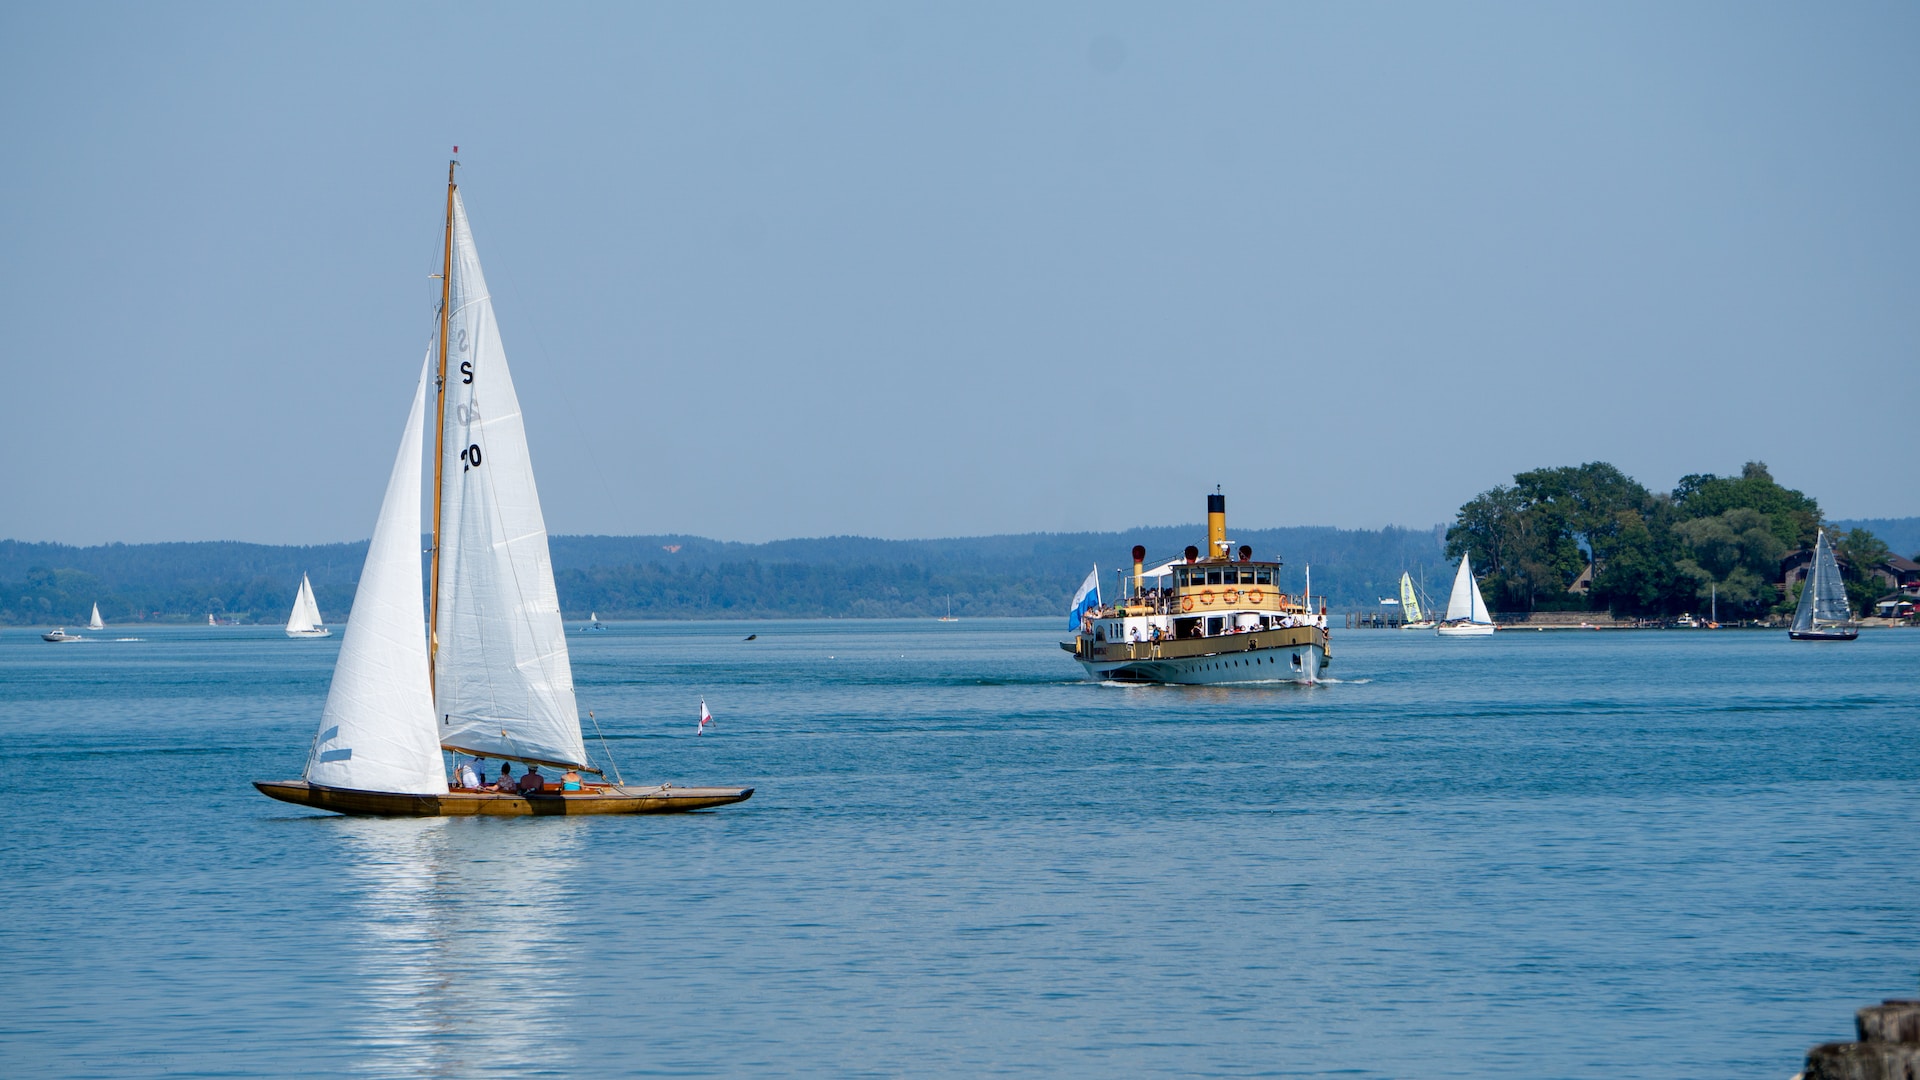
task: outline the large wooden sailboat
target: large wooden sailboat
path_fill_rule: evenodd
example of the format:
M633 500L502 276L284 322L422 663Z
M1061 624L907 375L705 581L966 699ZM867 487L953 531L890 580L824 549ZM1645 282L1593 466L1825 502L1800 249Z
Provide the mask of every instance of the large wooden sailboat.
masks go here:
M1849 641L1857 639L1858 633L1846 595L1844 582L1831 546L1822 530L1817 533L1814 559L1803 587L1789 632L1791 641Z
M1224 495L1208 495L1208 549L1187 546L1184 556L1149 571L1143 567L1147 549L1136 545L1131 586L1114 605L1099 603L1096 572L1070 616L1076 636L1059 644L1095 679L1141 683L1201 684L1316 681L1331 657L1324 607L1315 612L1310 597L1280 591L1280 561L1253 561L1251 547L1241 546L1236 559L1226 532Z
M451 163L438 332L422 369L353 604L323 714L301 780L255 782L261 792L278 800L349 814L425 816L656 813L694 810L744 801L753 789L610 783L586 755L544 525L516 393ZM572 770L601 778L522 792L449 787L442 754L446 751ZM426 613L421 608L420 512L421 462L429 384L435 387L431 587Z

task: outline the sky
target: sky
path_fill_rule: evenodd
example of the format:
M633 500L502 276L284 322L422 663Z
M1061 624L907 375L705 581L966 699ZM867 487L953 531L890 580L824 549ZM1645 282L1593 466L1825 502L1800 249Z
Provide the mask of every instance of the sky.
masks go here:
M1909 4L762 4L4 5L0 36L0 537L74 543L220 539L315 544L369 535L434 316L447 161L452 147L524 411L551 533L687 533L743 541L848 533L901 539L1198 522L1217 483L1242 527L1431 525L1519 470L1605 459L1654 488L1758 459L1836 518L1920 515L1910 403L1920 339L1920 6Z

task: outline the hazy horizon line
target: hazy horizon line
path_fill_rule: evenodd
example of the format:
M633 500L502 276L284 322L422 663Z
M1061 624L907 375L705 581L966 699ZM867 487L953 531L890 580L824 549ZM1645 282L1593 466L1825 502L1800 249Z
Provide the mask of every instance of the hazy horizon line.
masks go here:
M920 537L891 537L849 533L781 537L765 540L726 540L691 532L630 533L548 532L549 539L644 539L697 540L711 543L753 546L812 541L859 540L889 543L935 543L949 541L1051 536L1120 536L1135 532L1178 529L1206 530L1205 521L1156 525L1138 525L1116 530L1045 530ZM0 537L0 544L45 545L83 549L88 548L231 543L267 547L310 548L367 543L368 537L303 543L279 542L222 538L149 540L115 540L87 543L58 540L33 540L16 537ZM1312 524L1269 526L1229 530L1253 533L1298 529L1327 529L1346 532L1382 532L1392 530L1417 533L1446 529L1447 522L1421 527L1392 524L1371 527ZM1842 520L1899 520L1903 519L1846 519Z

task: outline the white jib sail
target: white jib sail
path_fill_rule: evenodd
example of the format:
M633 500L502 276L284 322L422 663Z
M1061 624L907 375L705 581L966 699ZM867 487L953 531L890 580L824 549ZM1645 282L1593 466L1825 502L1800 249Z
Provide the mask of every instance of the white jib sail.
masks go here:
M105 628L96 602L92 607L91 617L88 625L88 629L95 630L100 630Z
M1458 621L1485 622L1490 621L1485 614L1485 606L1471 572L1469 555L1463 553L1446 609L1445 620L1449 622Z
M302 584L297 594L286 628L288 632L310 632L318 628L321 622L321 617L307 575L303 574Z
M310 782L331 787L414 794L442 794L448 791L436 731L428 678L419 540L422 440L429 369L423 369L354 598L320 724L304 775Z
M436 711L440 743L477 753L567 764L586 764L566 640L520 408L464 206L455 193L441 513Z

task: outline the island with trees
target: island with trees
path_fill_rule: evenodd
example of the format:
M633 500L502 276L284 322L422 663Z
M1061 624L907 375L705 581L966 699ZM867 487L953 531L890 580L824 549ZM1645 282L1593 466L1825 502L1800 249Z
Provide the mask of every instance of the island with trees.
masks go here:
M1799 595L1782 583L1783 563L1796 552L1811 549L1825 521L1814 498L1778 484L1761 461L1747 463L1738 476L1687 475L1672 492L1653 492L1609 463L1597 463L1526 471L1465 503L1445 535L1449 560L1469 553L1490 606L1499 612L1606 611L1620 618L1656 618L1703 611L1716 599L1722 621L1767 620L1791 611ZM1840 532L1827 525L1855 612L1870 612L1889 586L1879 572L1893 553L1864 527Z

